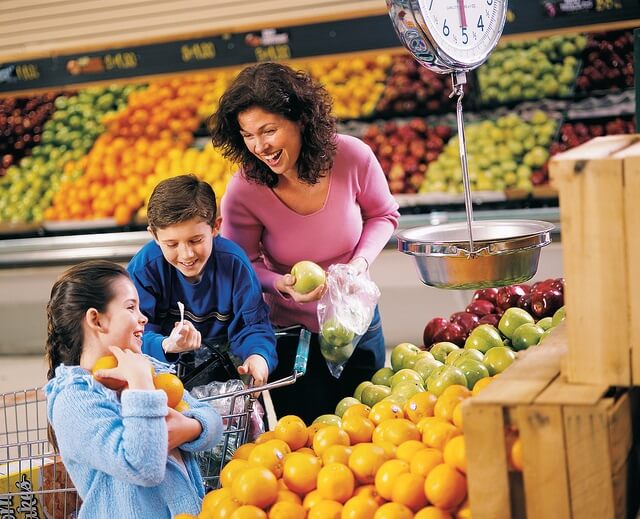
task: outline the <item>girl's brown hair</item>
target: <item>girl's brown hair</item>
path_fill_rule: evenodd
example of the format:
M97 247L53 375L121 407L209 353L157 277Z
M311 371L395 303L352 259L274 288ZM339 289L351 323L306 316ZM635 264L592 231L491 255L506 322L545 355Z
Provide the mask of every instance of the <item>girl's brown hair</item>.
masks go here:
M336 150L336 119L331 115L332 103L327 91L307 74L282 64L269 62L250 66L244 69L221 97L217 111L209 118L208 126L212 136L213 145L221 149L223 155L234 163L241 164L245 177L257 183L273 187L278 184L278 176L265 164L249 151L240 133L238 114L254 106L300 124L302 146L297 164L299 179L309 184L315 184L321 176L325 176L331 169Z
M113 262L102 260L92 260L75 265L64 272L53 285L49 301L46 308L47 314L47 335L45 352L48 363L47 380L53 379L58 365L79 365L83 347L84 337L82 324L87 311L92 308L103 313L114 296L113 282L120 277L130 278L125 268ZM58 448L52 428L49 427L49 438L54 448Z

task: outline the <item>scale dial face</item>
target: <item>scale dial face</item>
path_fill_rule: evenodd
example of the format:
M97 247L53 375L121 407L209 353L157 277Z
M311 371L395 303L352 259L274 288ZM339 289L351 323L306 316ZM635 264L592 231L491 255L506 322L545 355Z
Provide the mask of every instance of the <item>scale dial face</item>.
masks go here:
M507 8L507 0L412 0L413 11L417 21L432 46L437 57L453 70L470 70L482 64L496 46L504 28Z

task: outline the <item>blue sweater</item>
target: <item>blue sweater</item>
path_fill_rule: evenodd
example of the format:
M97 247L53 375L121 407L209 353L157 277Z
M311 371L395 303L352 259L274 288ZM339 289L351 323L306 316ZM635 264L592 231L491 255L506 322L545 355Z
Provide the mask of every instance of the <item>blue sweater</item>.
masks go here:
M227 336L231 352L243 361L252 354L258 354L264 357L271 373L277 364L274 333L269 318L269 310L262 297L261 286L246 255L238 245L222 237L215 237L211 255L204 268L201 280L192 284L175 268L166 261L160 248L155 241L148 242L132 259L127 267L139 294L141 311L149 318L143 338L143 352L162 361L167 361L162 346L162 340L170 334L175 324L180 319L177 301L185 304L185 319L191 321L201 334L203 340Z
M212 407L193 398L185 390L184 399L190 406L185 415L196 419L201 423L203 431L197 439L179 446L187 471L172 457L168 455L168 434L165 419L167 412L167 398L163 391L123 390L119 402L117 393L96 382L89 372L78 366L60 366L55 370L56 376L45 385L48 418L53 427L63 462L83 502L77 519L138 519L142 518L169 519L181 512L197 515L200 511L204 488L197 462L191 453L211 449L219 442L222 432L222 420Z

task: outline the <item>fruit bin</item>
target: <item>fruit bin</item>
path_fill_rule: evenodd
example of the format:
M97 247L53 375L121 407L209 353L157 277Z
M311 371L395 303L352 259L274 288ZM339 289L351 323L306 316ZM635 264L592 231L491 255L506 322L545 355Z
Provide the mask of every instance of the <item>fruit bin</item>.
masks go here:
M532 348L480 394L463 405L469 498L473 519L536 519L540 518L571 519L595 518L600 519L634 517L637 509L637 493L633 492L638 479L632 423L639 410L637 389L610 390L607 385L571 385L561 373L561 364L566 351L566 328L561 324L540 347ZM513 470L505 431L519 430L522 456L522 472Z
M640 385L640 304L637 295L640 290L640 244L637 238L637 224L640 220L640 206L637 202L640 197L640 134L599 137L552 158L549 166L552 182L559 192L563 248L567 251L563 256L566 291L568 350L566 368L563 372L570 383L596 383L611 386Z

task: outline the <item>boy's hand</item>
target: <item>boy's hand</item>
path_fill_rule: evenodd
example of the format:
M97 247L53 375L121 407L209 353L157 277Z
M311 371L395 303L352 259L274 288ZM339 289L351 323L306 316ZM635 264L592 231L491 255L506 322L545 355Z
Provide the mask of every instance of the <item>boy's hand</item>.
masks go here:
M266 360L261 355L253 354L246 359L243 364L239 366L237 370L240 375L248 374L252 376L253 380L255 386L261 386L267 383L269 372Z
M289 295L292 299L298 303L305 303L319 300L327 289L326 283L319 286L312 291L306 294L302 294L294 290L293 287L296 281L295 277L290 274L285 274L276 281L276 288L281 292Z
M162 345L165 353L178 353L198 349L201 345L201 334L190 321L184 321L184 323L177 322L170 336L164 339Z
M185 443L195 440L202 433L202 427L198 420L184 416L183 414L171 408L168 408L168 413L165 419L167 424L168 436L168 447L169 451Z

